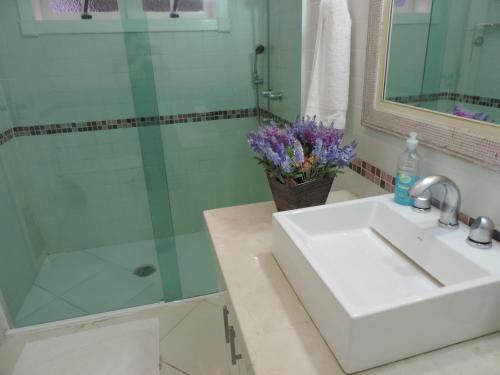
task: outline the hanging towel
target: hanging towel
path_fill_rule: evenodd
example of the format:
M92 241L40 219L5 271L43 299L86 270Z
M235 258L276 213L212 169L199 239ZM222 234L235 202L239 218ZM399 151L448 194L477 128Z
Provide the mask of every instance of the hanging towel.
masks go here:
M320 4L314 57L305 114L310 117L314 116L328 126L334 121L334 128L344 129L348 105L350 66L351 29L351 20L346 0L321 0Z

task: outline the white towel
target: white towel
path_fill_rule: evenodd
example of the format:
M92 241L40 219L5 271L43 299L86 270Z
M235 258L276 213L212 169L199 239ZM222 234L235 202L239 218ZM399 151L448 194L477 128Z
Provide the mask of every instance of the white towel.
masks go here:
M12 375L152 375L159 374L159 319L152 319L136 321L79 332L62 336L26 343Z
M351 20L346 0L321 0L320 4L314 57L309 91L307 99L305 114L310 117L314 116L328 126L334 121L334 128L344 129L348 104L350 67L351 29Z

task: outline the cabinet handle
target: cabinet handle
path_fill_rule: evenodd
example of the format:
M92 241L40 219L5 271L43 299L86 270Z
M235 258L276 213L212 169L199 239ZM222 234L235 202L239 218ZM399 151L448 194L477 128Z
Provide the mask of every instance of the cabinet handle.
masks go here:
M229 344L230 340L229 324L228 319L229 311L226 305L225 307L224 305L223 310L224 329L225 335L225 340L227 344L228 342Z
M231 326L230 329L230 343L231 357L232 365L236 365L238 360L242 358L242 355L240 354L236 354L235 339L236 334L233 326Z

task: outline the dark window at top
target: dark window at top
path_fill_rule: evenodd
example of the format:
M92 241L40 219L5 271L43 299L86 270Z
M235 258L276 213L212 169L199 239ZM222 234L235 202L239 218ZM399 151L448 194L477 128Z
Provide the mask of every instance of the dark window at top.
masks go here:
M171 9L170 4L170 0L142 0L143 6L143 11L160 12L169 12Z
M54 13L81 13L83 8L84 0L49 0L49 4L50 10ZM89 12L114 12L118 11L118 5L117 0L91 0L89 3Z

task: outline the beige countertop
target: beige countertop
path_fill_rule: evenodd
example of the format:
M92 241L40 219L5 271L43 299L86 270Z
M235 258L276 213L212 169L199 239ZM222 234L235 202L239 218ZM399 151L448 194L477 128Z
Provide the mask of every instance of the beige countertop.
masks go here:
M248 352L255 374L259 375L298 374L302 375L325 374L331 375L344 374L331 351L326 344L272 255L271 242L272 238L271 223L272 214L275 210L273 202L248 205L205 211L205 217L216 255ZM362 375L430 374L462 375L482 374L487 375L500 374L500 334L497 333L421 355L363 372ZM348 200L355 198L347 192L341 191L334 194L334 201Z

